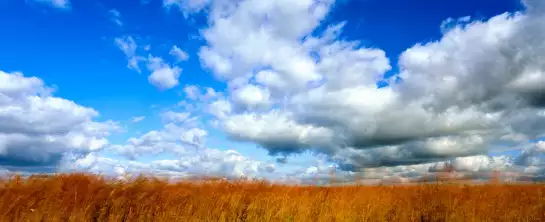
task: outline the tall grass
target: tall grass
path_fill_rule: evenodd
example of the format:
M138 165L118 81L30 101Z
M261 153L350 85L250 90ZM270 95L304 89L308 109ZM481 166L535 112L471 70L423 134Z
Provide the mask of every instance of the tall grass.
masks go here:
M545 185L512 185L498 183L482 185L443 185L439 184L380 186L345 186L323 187L278 185L260 181L214 181L169 183L157 179L141 177L127 182L108 180L94 175L74 174L66 174L43 178L33 177L24 179L16 176L2 181L0 188L0 221L202 221L408 221L545 221Z

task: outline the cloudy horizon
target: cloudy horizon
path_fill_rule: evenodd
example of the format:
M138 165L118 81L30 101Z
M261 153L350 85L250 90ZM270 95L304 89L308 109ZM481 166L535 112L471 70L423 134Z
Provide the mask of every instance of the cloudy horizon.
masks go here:
M294 181L308 183L329 179L332 171L342 181L368 180L414 181L450 167L460 174L460 178L487 179L497 170L516 179L545 177L545 3L539 0L442 3L424 0L407 3L403 1L313 0L290 1L282 0L176 0L123 2L62 0L8 0L0 4L1 15L0 28L6 30L0 43L0 118L0 171L5 172L47 173L59 171L72 171L119 175L130 173L148 173L176 178L202 176L263 178L275 181Z

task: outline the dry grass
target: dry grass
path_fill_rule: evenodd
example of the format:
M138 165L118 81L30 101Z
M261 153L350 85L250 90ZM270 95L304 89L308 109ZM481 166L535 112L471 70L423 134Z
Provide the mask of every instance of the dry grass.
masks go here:
M303 186L272 185L265 182L214 182L210 181L202 183L184 182L173 184L154 179L138 178L129 182L109 181L96 176L79 174L73 174L42 178L34 178L24 179L16 177L3 181L0 190L0 221L201 221L374 221L459 221L463 222L480 221L545 221L545 185L520 185L492 184L475 186L457 185L368 186L313 187Z

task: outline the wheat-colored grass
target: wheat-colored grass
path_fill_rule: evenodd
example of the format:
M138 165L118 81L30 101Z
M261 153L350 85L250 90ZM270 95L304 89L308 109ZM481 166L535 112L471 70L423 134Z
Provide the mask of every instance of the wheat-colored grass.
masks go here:
M437 184L402 186L347 186L323 187L276 185L258 181L223 182L219 181L168 183L160 180L141 177L127 182L106 180L98 176L79 174L69 174L43 178L26 178L14 177L3 181L0 190L0 221L198 221L346 221L458 221L462 222L481 221L545 221L545 185L509 185L505 184L469 185L443 185Z

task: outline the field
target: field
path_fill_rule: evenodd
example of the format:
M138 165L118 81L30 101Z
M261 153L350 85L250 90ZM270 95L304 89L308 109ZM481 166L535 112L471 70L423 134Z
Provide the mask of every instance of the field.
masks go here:
M361 185L341 186L301 186L272 184L262 181L212 181L168 183L158 179L139 177L127 182L108 180L94 175L74 174L67 174L48 177L36 177L28 178L14 177L3 180L0 190L0 221L197 221L461 221L545 221L545 185L531 184L509 184L459 185L433 184L385 186L365 186Z

